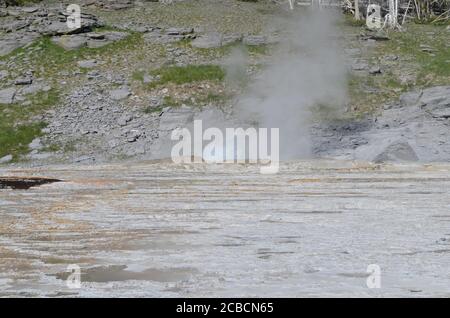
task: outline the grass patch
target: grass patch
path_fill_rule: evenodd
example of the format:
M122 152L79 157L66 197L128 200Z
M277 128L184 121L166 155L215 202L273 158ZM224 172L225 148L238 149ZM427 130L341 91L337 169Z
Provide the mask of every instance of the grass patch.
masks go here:
M37 123L24 124L15 126L3 123L0 123L0 157L8 155L13 155L13 161L19 160L21 156L29 152L28 144L35 138L41 135L41 130L46 126L43 122Z
M151 75L155 76L159 76L159 80L154 82L150 84L151 87L155 87L161 85L169 83L180 84L190 83L202 81L222 81L225 77L225 72L220 66L214 65L190 65L186 66L173 66L165 67L152 71Z
M230 96L226 94L220 94L213 92L209 92L205 95L200 96L196 96L195 95L194 100L190 99L185 102L185 104L193 106L203 106L207 105L222 106L229 100ZM195 103L195 105L193 105L193 100Z
M409 58L409 62L411 66L416 68L418 73L418 79L417 84L420 86L425 86L447 84L450 76L450 48L448 45L448 32L444 26L432 25L425 25L409 24L406 32L392 32L390 35L391 40L382 43L378 51L379 55L390 54L394 54ZM424 45L433 49L432 54L424 51Z
M190 38L186 38L184 39L183 39L179 41L175 42L175 45L181 48L192 48L191 41L192 43L192 39Z
M32 105L26 106L19 104L4 105L0 104L0 157L11 154L14 161L18 161L21 157L29 152L28 145L33 139L42 135L41 131L47 124L33 119L34 115L41 114L46 110L56 105L59 100L59 96L57 90L49 90L51 91L37 93L29 97Z
M166 107L168 106L172 107L176 107L181 105L181 102L177 101L171 96L165 96L163 99L162 103L162 107Z
M155 107L147 107L143 109L143 111L145 114L160 113L164 107L165 106L159 106Z
M344 17L344 19L339 23L349 26L358 27L362 27L366 25L366 20L363 18L359 20L356 20L353 15L349 14L345 14Z
M136 81L143 82L144 80L144 78L145 72L141 71L134 71L132 75L132 79Z
M246 45L246 48L249 54L260 55L267 55L269 52L269 46L267 45L259 45L257 46L253 45Z
M194 48L194 49L196 53L205 57L212 58L219 58L224 56L230 54L233 49L237 47L238 47L239 43L237 41L236 43L232 43L215 48Z
M27 106L22 105L17 103L9 105L4 105L0 104L0 118L2 122L17 123L30 120L34 116L42 113L58 103L59 99L59 93L54 89L49 90L51 91L45 92L39 92L27 98L31 101L31 105Z
M373 76L365 76L351 75L348 80L348 90L350 98L349 102L352 110L352 115L356 118L362 116L367 113L371 113L375 112L381 106L383 102L387 101L388 97L385 93L378 93L379 88L377 82L380 79L377 79Z

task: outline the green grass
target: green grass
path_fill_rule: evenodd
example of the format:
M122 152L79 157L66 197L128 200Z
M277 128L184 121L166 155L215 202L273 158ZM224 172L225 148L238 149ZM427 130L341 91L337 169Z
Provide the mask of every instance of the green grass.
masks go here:
M164 107L165 106L159 106L157 107L147 107L143 109L143 112L146 114L157 113L161 112Z
M59 96L57 90L51 90L47 92L39 92L30 97L31 105L25 106L17 103L9 105L0 104L0 157L12 154L14 162L20 160L22 156L29 152L28 145L33 139L42 135L41 129L47 125L43 122L34 120L33 116L40 114L57 104L59 100Z
M165 96L163 99L162 103L162 107L168 107L166 106L175 107L182 105L180 104L182 103L176 100L171 96Z
M39 92L35 94L27 97L31 101L31 105L27 106L22 105L17 103L9 105L4 105L0 104L0 118L2 122L16 122L27 121L35 115L40 114L57 104L59 100L59 96L58 92L54 89L47 92Z
M246 45L247 50L249 54L260 55L267 55L269 52L269 45L257 45L259 46L251 45L253 46Z
M177 85L202 81L222 81L225 77L225 72L220 66L214 65L190 65L186 66L173 66L163 67L153 71L149 73L154 76L159 76L159 80L151 83L150 86L153 87L170 83L177 84Z
M201 101L205 102L207 104L214 104L221 105L225 103L228 99L228 98L226 95L213 93L210 92L206 97L206 98Z
M144 80L144 78L145 72L141 71L134 71L132 75L132 79L138 81L143 82Z
M338 23L343 24L349 26L358 27L362 27L366 25L366 22L364 18L359 19L361 20L356 20L352 14L346 14L345 13L344 18L341 22Z
M2 123L0 125L0 157L2 157L11 154L13 157L13 161L19 160L21 156L29 152L28 144L35 138L41 135L41 129L45 127L45 123L39 122L41 123L35 123L25 124L14 126Z
M450 74L450 47L447 46L449 39L448 32L444 26L434 25L423 25L409 24L406 32L392 32L390 35L391 40L381 44L379 51L380 54L395 54L409 58L411 65L417 68L418 85L423 86L444 84L449 82ZM434 49L433 55L426 52L422 51L421 45L427 45ZM433 35L429 35L428 32L433 32Z

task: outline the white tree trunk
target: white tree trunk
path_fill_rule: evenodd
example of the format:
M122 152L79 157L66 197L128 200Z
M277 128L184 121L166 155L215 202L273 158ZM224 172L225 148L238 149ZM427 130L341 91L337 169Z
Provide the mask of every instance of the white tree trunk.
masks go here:
M398 0L389 0L389 20L389 24L392 29L396 28L398 24Z
M355 0L355 20L360 20L359 4L359 0Z

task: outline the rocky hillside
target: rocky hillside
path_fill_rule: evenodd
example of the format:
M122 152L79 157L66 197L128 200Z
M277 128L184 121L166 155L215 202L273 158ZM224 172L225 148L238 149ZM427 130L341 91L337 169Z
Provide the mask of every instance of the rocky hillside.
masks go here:
M0 163L36 165L71 162L86 163L161 158L163 140L174 128L189 124L197 116L210 112L216 116L232 117L234 105L249 85L267 65L283 36L283 18L290 14L285 6L269 1L248 2L235 0L133 1L81 1L81 28L74 30L67 28L65 5L50 1L0 8ZM345 112L337 117L317 112L311 131L314 156L383 161L397 160L450 161L449 119L450 115L450 31L447 26L417 25L411 22L400 32L373 34L343 18L336 26L348 73L348 95ZM230 66L230 58L235 56L236 49L245 54L245 62Z

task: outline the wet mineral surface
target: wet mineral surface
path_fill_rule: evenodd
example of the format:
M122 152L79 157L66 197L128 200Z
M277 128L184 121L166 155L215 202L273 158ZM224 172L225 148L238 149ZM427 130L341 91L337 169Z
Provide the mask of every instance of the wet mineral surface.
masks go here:
M216 165L196 164L176 165L161 160L127 165L61 166L22 169L16 168L0 169L0 176L18 178L43 177L62 181L22 189L0 188L0 296L89 297L124 296L182 297L207 296L254 297L351 296L374 297L385 296L450 296L450 165L388 165L331 161L300 161L281 164L279 174L261 175L257 165ZM372 263L380 269L380 288L367 288ZM74 265L80 269L81 287L66 284Z

